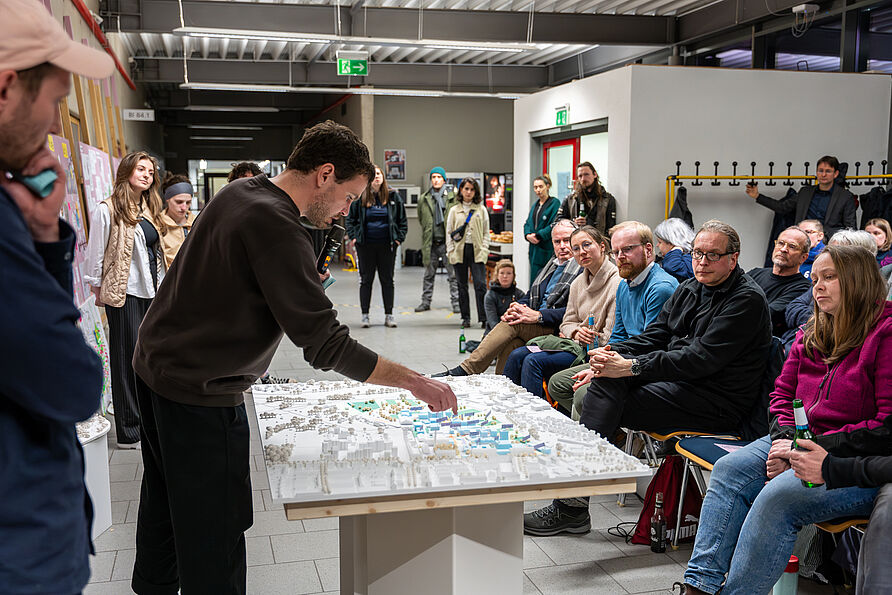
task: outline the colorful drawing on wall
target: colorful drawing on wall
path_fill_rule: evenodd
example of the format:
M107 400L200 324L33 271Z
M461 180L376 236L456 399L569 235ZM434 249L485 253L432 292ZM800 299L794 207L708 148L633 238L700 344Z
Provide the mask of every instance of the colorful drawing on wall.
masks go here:
M84 185L85 200L89 216L92 217L94 209L112 193L114 178L110 166L110 158L107 153L90 145L81 142L79 144Z
M78 192L72 152L68 141L62 137L49 134L47 146L59 162L66 175L66 193L60 215L75 231L77 238L74 257L72 264L74 284L74 299L76 305L82 304L90 292L84 283L82 271L85 260L87 239L86 222Z
M385 177L387 181L404 181L406 178L406 151L401 149L384 150L384 161Z
M485 187L481 189L484 194L486 206L491 213L502 213L505 209L505 180L506 176L502 174L490 174L488 173L484 175L486 180Z
M111 157L112 169L112 180L115 180L114 179L117 174L118 169L122 159L117 157Z
M111 401L111 381L109 351L107 340L99 311L95 303L95 297L91 294L88 299L82 303L79 309L81 313L80 328L88 345L93 348L102 360L103 376L103 386L101 404L101 411L106 414L108 405Z

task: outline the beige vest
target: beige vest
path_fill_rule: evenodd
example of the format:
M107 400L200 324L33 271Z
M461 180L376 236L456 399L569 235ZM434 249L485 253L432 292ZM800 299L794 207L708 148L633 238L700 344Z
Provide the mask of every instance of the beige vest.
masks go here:
M122 307L125 301L134 245L135 226L115 220L114 213L110 199L106 199L103 203L108 207L110 214L110 229L108 241L104 252L100 291L100 299L104 304L116 307ZM151 218L142 213L141 215L151 222Z

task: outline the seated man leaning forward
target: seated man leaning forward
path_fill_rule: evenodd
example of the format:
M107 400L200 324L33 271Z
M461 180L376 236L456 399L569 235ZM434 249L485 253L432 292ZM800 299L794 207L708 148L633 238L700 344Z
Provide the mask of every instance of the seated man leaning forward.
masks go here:
M433 376L461 376L482 373L488 368L493 359L497 357L496 374L502 374L508 357L513 350L524 345L531 339L547 334L554 334L561 324L566 308L571 283L583 270L573 257L569 237L577 226L570 219L558 220L553 229L551 238L554 248L555 256L543 269L535 279L529 292L519 301L511 304L499 323L483 339L473 353L458 366Z
M632 429L665 432L681 429L716 433L734 431L756 403L771 343L771 323L764 292L737 265L741 243L737 232L728 224L713 220L705 222L695 237L692 253L695 278L683 282L665 304L658 317L640 335L593 351L594 377L583 402L580 423L608 438L613 437L620 426ZM554 535L562 532L585 533L591 529L587 499L555 500L546 508L524 515L524 531L533 535Z
M620 283L616 293L615 321L608 343L615 344L642 333L658 316L663 306L679 285L678 281L655 262L653 234L648 226L637 221L626 221L615 226L609 231L612 250L618 269L619 276L626 281ZM594 375L589 362L560 371L552 376L548 384L548 394L569 412L574 420L579 420L582 403L590 381Z

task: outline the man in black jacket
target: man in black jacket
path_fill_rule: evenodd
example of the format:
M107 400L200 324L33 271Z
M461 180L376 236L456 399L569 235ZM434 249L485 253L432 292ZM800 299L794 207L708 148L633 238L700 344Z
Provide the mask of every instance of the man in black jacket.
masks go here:
M797 477L806 481L826 485L827 490L853 486L868 488L882 487L876 498L868 529L860 549L857 574L856 595L892 592L892 569L888 556L892 548L892 415L886 417L882 426L871 430L857 430L846 448L845 456L838 454L829 454L823 446L829 446L827 439L837 435L819 436L816 442L801 440L797 443L803 450L790 451L790 463Z
M577 175L575 191L564 199L560 206L556 215L556 220L565 219L572 219L578 226L589 225L595 227L605 235L616 223L616 213L617 207L616 200L601 184L596 170L590 162L586 161L579 164L576 169Z
M759 193L758 183L748 183L745 192L759 204L779 213L785 214L795 211L795 222L807 219L816 219L824 225L825 238L829 239L837 230L856 227L856 203L853 194L834 182L839 174L839 161L834 156L824 156L817 162L816 177L817 184L802 187L797 194L776 200Z
M611 439L620 426L638 430L669 432L680 429L710 432L734 432L757 398L771 343L771 323L764 292L737 265L740 248L739 236L731 226L716 220L705 222L694 239L692 254L695 278L683 282L665 304L659 316L640 335L592 351L592 365L595 375L583 402L580 423ZM543 509L524 515L525 533L541 536L564 532L585 533L591 530L587 499L555 500Z

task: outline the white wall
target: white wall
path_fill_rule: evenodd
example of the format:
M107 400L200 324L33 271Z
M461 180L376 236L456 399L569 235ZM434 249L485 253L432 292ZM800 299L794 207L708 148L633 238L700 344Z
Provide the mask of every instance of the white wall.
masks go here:
M527 253L521 232L530 195L529 181L538 173L530 170L536 147L529 133L554 127L554 107L570 102L570 124L608 117L608 145L609 189L617 198L619 220L634 218L653 226L664 218L665 177L675 172L675 161L683 161L682 174L693 174L693 161L701 160L701 174L713 173L712 161L720 161L720 174L731 174L731 161L739 161L738 173L749 173L749 162L757 161L757 174L768 174L768 161L775 161L775 173L786 173L785 162L794 162L794 175L802 173L803 162L810 161L813 174L816 160L824 154L836 155L842 161L881 161L888 152L892 79L886 75L843 74L634 65L556 87L516 101L515 110L515 254ZM755 204L740 187L711 187L707 181L703 187L688 187L688 200L697 226L708 218L721 218L735 227L742 237L742 266L749 268L762 264L773 212ZM528 262L517 257L518 279L527 277ZM762 187L766 195L781 197L787 187Z

